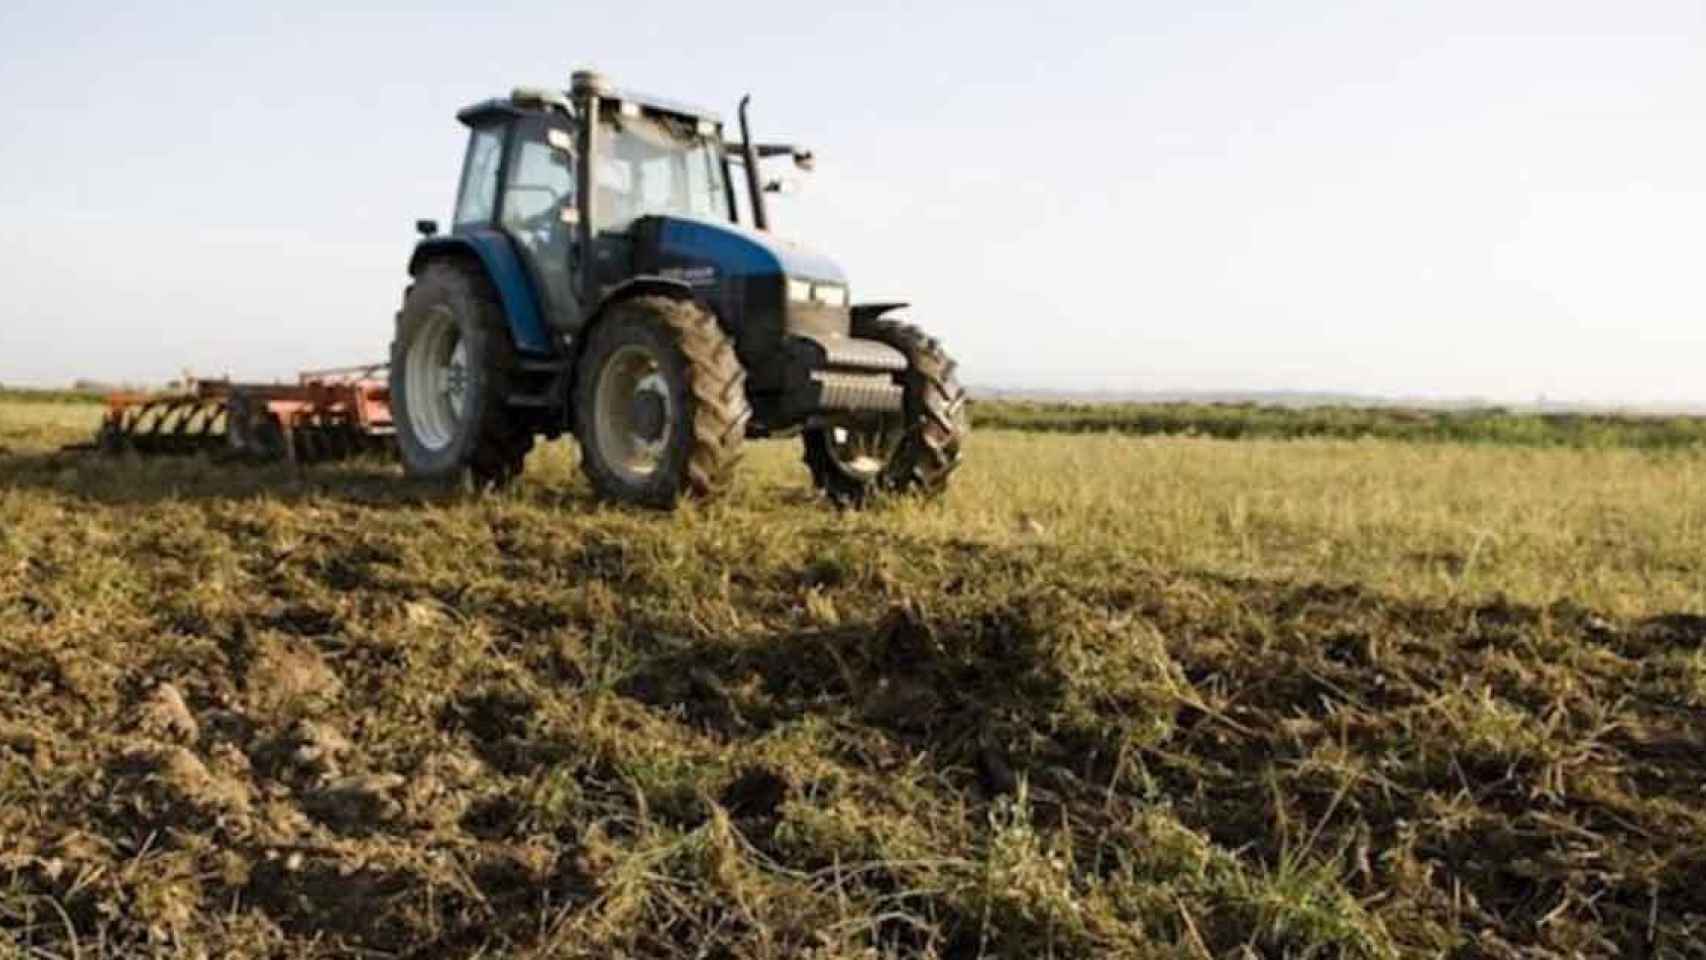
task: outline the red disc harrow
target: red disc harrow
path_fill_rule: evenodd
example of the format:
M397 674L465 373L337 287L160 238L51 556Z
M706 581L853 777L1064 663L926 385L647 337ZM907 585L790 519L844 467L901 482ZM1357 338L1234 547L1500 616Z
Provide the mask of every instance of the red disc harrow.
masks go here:
M394 448L386 365L377 365L303 372L296 383L234 383L227 379L191 381L184 389L155 393L118 393L107 397L107 412L93 445L109 452L131 451L146 454L228 453L252 459L283 460L301 464L341 459L364 453L390 453Z

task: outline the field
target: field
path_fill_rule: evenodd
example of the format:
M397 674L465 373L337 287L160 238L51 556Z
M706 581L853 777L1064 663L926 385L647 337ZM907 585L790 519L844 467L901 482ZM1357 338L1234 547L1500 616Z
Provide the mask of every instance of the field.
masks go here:
M732 500L668 515L595 506L565 443L536 453L518 490L475 498L409 483L383 461L309 469L53 454L91 429L98 407L7 401L0 412L0 956L603 957L1706 957L1706 447L1633 441L1623 428L1576 443L1440 436L1348 440L1250 430L1239 440L1129 435L1046 410L987 408L947 501L840 514L810 498L793 444L754 444Z
M1290 439L1307 438L1372 439L1597 449L1681 450L1706 446L1706 417L1688 415L1596 414L1515 412L1499 408L1444 409L1330 406L1296 408L1248 403L1082 404L1004 401L979 405L978 422L986 428L1052 432L1190 436L1226 439Z

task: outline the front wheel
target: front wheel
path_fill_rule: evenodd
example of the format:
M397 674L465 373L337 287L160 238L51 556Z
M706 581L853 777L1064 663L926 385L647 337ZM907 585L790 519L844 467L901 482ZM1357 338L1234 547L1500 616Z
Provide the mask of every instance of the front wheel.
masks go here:
M854 336L889 344L907 357L908 366L903 378L903 414L809 430L804 435L805 459L815 486L836 503L847 506L863 506L878 494L914 492L931 498L941 494L961 461L962 446L969 431L965 389L957 382L957 366L937 341L917 327L892 320L879 318L855 323Z
M574 413L583 469L596 492L605 499L660 508L670 508L684 497L712 497L726 490L738 461L750 415L743 371L730 341L710 314L690 301L641 296L613 306L591 334L576 369Z

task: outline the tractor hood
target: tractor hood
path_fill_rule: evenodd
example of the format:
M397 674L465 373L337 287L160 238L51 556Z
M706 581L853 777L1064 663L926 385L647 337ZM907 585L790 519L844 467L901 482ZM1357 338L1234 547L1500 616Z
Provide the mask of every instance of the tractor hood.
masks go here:
M734 337L737 352L748 373L748 388L756 394L782 389L788 366L786 351L791 339L804 334L833 337L844 336L850 332L850 311L845 304L795 301L791 294L803 286L815 292L824 285L847 287L844 272L836 262L799 244L732 224L678 216L651 216L636 222L637 270L687 284L699 300L714 310L723 328Z
M794 242L733 224L673 216L660 216L658 220L657 248L660 264L666 270L709 266L716 274L715 280L750 280L770 276L781 276L817 281L845 284L846 278L839 265L829 258Z

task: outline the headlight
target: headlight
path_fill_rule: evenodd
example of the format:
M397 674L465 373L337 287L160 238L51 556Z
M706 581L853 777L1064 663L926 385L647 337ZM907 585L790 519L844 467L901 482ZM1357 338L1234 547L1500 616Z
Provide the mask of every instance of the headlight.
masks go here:
M824 306L845 308L850 302L848 287L833 283L813 283L812 281L789 278L788 283L788 294L789 300L796 303L809 304L813 303Z

